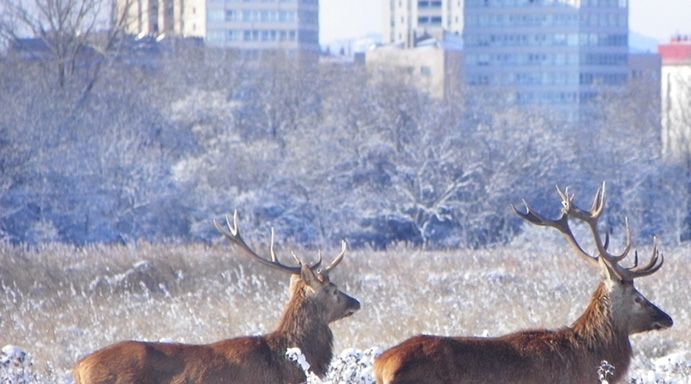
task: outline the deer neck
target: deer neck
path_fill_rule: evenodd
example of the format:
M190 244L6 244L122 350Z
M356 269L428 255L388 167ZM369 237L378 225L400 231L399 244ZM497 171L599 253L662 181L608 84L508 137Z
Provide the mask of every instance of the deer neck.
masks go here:
M326 374L332 358L333 335L325 315L325 309L320 307L318 303L308 297L304 290L297 290L292 296L274 332L274 336L280 338L285 348L299 347L310 366L310 370L321 378Z
M600 361L605 360L615 367L615 378L625 374L630 363L632 351L627 331L618 325L613 313L609 293L604 283L600 283L591 297L590 303L582 315L573 323L572 328L575 341L590 353L594 353Z

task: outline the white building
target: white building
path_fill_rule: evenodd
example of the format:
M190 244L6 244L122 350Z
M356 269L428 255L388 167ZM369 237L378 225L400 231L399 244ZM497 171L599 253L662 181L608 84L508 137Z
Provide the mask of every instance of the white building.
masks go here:
M214 47L239 49L249 51L280 49L286 51L312 54L316 58L320 51L319 40L319 7L318 0L117 0L120 11L127 7L127 32L132 34L163 35L190 37L202 37L207 45Z
M419 36L430 35L441 40L445 33L455 33L460 35L463 30L463 6L464 0L382 0L384 4L382 44L401 43L409 45Z
M661 115L662 123L662 142L663 156L669 159L681 158L686 159L691 158L691 37L687 36L674 37L668 44L663 44L658 47L658 51L662 59L661 86L662 111Z
M206 30L205 0L117 0L118 14L126 11L126 21L125 32L136 35L166 35L188 37L205 37Z

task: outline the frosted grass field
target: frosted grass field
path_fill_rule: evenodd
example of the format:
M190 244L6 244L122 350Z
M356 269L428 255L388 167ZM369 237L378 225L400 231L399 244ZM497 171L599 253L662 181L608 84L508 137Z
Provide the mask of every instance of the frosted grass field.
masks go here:
M172 244L96 245L79 248L65 245L47 245L34 248L0 245L0 284L2 288L0 320L0 347L11 344L30 354L23 363L12 362L6 354L0 355L0 383L71 383L70 370L77 359L97 349L124 339L179 341L187 343L207 343L234 336L257 334L271 330L287 300L287 276L262 266L235 252L226 242L210 246ZM569 324L581 314L598 282L596 271L571 252L559 237L548 237L537 229L505 248L480 250L423 251L403 248L382 252L366 250L348 251L346 258L331 274L332 280L347 293L361 301L363 307L357 314L333 324L336 356L326 383L371 383L371 361L375 354L417 333L449 335L498 335L524 328L545 327L553 328ZM634 355L627 383L691 383L691 335L689 331L690 248L670 248L662 246L666 264L655 275L637 280L638 290L672 316L676 324L669 330L633 336ZM290 246L276 251L288 262ZM316 257L316 251L297 251L304 258ZM649 256L649 247L637 247L644 260ZM339 250L326 250L326 259Z

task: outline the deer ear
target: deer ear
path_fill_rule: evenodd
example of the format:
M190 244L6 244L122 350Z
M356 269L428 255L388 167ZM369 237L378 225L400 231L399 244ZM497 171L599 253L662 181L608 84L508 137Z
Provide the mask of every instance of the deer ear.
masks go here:
M307 264L302 264L301 269L301 279L309 286L313 288L316 288L319 284L320 282L318 277Z

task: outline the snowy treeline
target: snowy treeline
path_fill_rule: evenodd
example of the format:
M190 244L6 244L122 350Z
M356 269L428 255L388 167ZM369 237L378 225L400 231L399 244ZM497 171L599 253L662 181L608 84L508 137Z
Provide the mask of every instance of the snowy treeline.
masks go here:
M95 71L89 61L76 65L73 74L59 81L49 62L6 56L0 63L0 237L19 242L61 241L79 243L175 238L208 240L217 235L210 220L236 208L245 227L266 233L266 225L275 226L280 240L323 246L347 237L352 245L370 244L380 248L399 241L434 246L478 246L509 241L521 224L509 207L525 198L538 209L554 207L554 185L573 186L586 206L596 187L605 179L611 199L608 209L609 223L616 231L626 215L645 236L656 234L673 243L689 238L690 165L664 163L660 158L659 106L647 98L658 94L657 87L639 80L614 96L595 99L590 119L569 124L552 117L549 110L510 106L500 101L505 90L481 94L471 89L439 101L409 86L410 80L398 75L375 76L359 64L307 66L279 53L248 57L193 45L160 50L151 60L108 60Z

